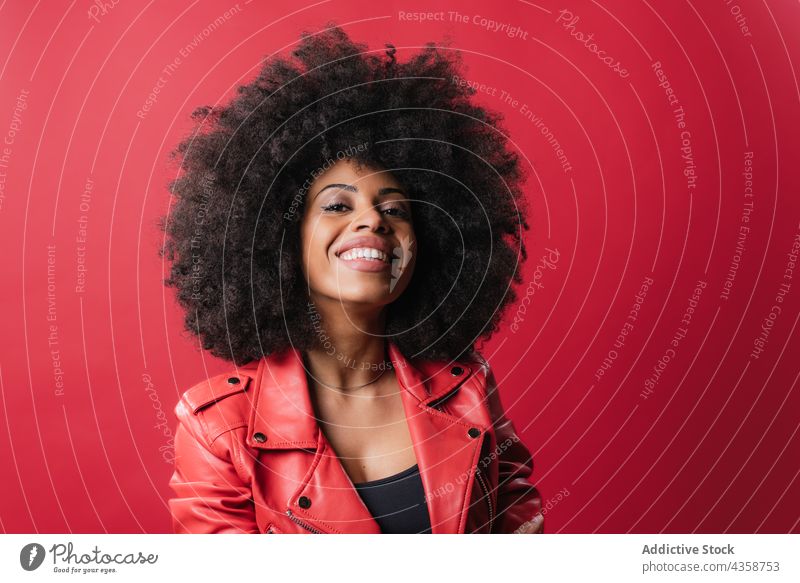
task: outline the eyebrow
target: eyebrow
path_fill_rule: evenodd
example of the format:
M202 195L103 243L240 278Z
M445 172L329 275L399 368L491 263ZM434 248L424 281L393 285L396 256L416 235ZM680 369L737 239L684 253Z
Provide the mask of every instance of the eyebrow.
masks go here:
M315 198L326 189L332 188L336 188L352 192L358 192L358 189L352 185L335 183L333 184L328 184L317 192L314 196ZM402 189L394 187L386 187L379 189L378 196L383 196L388 194L397 193L404 195L407 194Z

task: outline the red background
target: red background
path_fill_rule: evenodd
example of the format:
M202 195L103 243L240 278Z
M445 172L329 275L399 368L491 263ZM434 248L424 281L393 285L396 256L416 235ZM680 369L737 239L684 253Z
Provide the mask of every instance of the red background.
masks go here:
M505 115L507 128L530 169L529 193L533 214L522 298L547 247L559 251L558 263L546 269L513 328L516 306L509 311L506 329L482 348L498 374L505 405L535 457L535 479L546 503L548 532L800 532L798 322L800 271L785 281L788 254L800 228L798 163L800 4L784 1L498 2L249 2L122 2L91 19L89 1L32 3L19 0L2 3L0 133L11 140L0 178L0 248L5 259L0 347L0 465L4 482L0 518L4 532L169 532L169 436L157 427L160 407L175 428L171 409L185 388L228 366L202 353L182 330L182 317L161 281L165 268L156 254L161 241L155 222L169 207L165 184L176 171L165 155L190 128L189 113L198 105L223 102L256 73L262 56L291 47L303 29L318 30L330 18L375 49L393 41L403 60L415 46L449 37L464 53L468 79L498 89L476 97ZM676 118L651 64L659 60L685 115L697 181L689 187ZM642 391L678 328L698 279L707 282L690 325L650 395ZM594 42L631 72L623 79L569 32L594 33ZM632 329L616 350L614 344L646 276L654 279ZM143 117L136 117L165 67L198 37ZM86 288L76 293L80 214L87 215ZM572 168L566 171L540 128L523 114L522 102L548 126ZM527 38L510 38L472 20L477 15L521 27ZM774 304L781 308L758 359L750 355ZM445 20L413 24L399 19L399 12L442 11ZM55 322L48 321L48 245L54 245L52 291ZM752 152L753 197L745 198L744 152ZM733 260L738 262L728 300L720 297ZM556 21L562 8L579 17L571 30ZM599 381L595 376L612 349L617 357ZM56 390L53 349L63 376L63 393ZM88 178L94 183L87 208L79 205ZM236 11L209 32L202 31L232 7ZM28 91L25 110L13 112L22 91ZM783 281L791 284L781 304L775 299ZM519 101L516 107L499 98L503 90ZM753 203L749 222L741 221L747 200ZM451 22L449 12L457 10L468 22ZM740 226L750 227L737 251Z

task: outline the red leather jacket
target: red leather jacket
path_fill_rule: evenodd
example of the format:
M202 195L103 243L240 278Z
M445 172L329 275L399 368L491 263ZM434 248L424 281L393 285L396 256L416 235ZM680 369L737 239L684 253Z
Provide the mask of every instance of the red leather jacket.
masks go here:
M365 506L328 441L316 423L300 353L293 348L223 375L213 377L187 390L175 408L179 421L175 439L175 471L169 484L178 496L168 501L176 533L380 533L379 526ZM513 424L504 414L492 371L483 359L453 363L417 361L412 365L391 342L388 349L402 393L402 400L426 496L433 533L510 533L541 510L540 494L528 480L533 470L532 456L516 435Z

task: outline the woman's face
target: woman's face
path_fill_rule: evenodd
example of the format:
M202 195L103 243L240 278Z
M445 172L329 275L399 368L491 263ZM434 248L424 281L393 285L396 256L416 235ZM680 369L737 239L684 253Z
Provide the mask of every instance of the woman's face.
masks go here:
M302 265L312 300L333 299L346 304L387 305L401 295L409 283L415 262L416 244L411 214L411 205L402 186L389 171L365 167L359 168L350 160L342 160L329 168L315 179L308 191L301 228Z

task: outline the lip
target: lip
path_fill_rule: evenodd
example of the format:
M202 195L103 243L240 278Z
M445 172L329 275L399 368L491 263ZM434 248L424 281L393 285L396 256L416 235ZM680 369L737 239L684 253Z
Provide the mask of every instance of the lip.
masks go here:
M348 240L337 247L336 256L341 261L349 268L357 271L368 272L379 272L391 270L392 265L392 260L395 259L393 252L395 247L386 240L372 236L359 236ZM367 247L377 249L383 252L391 258L389 262L369 260L360 258L349 260L341 259L340 255L349 250L358 247Z
M392 268L391 263L380 261L362 259L362 258L350 260L346 260L339 258L337 258L349 268L357 271L368 272L381 272L388 271Z

